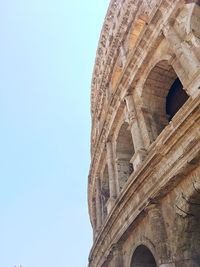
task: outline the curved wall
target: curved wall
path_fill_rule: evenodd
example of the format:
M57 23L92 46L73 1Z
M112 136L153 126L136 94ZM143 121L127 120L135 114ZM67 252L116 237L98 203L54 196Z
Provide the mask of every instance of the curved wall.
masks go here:
M200 31L198 26L200 21L200 7L198 1L158 0L133 1L129 0L116 0L111 2L105 20L98 47L92 82L91 106L92 118L91 151L91 163L88 184L88 200L90 217L94 233L94 242L89 259L89 266L94 267L104 266L123 267L138 266L139 262L145 267L149 264L165 267L175 266L194 267L200 266L199 244L200 232L197 227L197 239L193 250L189 249L187 234L179 247L180 236L184 236L184 227L189 219L188 211L192 202L188 200L200 188L200 169L199 165L200 151L200 40ZM149 251L143 263L139 257L131 261L137 248L145 247ZM171 114L168 110L174 109L178 112ZM179 90L175 86L178 80ZM152 260L148 264L148 257Z

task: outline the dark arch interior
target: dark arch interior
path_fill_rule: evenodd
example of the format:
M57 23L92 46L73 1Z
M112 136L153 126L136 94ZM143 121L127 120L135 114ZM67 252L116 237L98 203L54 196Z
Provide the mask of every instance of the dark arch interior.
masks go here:
M157 267L155 259L153 255L149 249L145 246L144 245L140 245L135 251L133 255L131 263L131 267Z
M189 97L186 92L183 88L183 86L179 79L177 78L172 85L166 98L166 112L169 117L169 122L173 117L183 105L187 100Z
M146 122L148 134L151 142L153 142L162 131L177 112L181 108L188 98L188 94L184 91L183 86L172 66L165 60L161 60L157 65L153 67L148 76L144 85L143 96L142 94L144 105L144 115Z

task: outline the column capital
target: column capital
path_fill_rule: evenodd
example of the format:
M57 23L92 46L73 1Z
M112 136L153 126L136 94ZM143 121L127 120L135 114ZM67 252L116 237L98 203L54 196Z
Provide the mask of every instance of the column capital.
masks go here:
M145 206L145 210L148 214L149 213L153 211L157 211L160 210L160 206L159 203L153 203L149 204L146 208Z
M108 138L106 141L106 145L110 145L111 143L111 138Z
M107 147L107 145L112 145L112 140L113 136L111 135L109 136L108 136L105 142Z
M136 116L134 111L131 111L127 113L127 118L130 126L133 124L136 119Z
M126 104L128 111L134 111L135 107L134 106L133 94L127 94L124 98L124 100Z
M122 250L122 245L119 241L119 243L114 243L111 248L111 250L113 254L117 253L117 252Z
M124 98L126 101L126 98L131 97L129 96L133 97L133 93L129 92L126 92L126 96L125 94Z
M100 174L98 172L96 175L96 180L99 180L100 178Z
M131 125L132 125L136 119L135 105L134 104L133 95L131 94L129 94L124 97L125 104L126 102L127 112L127 118L130 126Z
M171 25L169 24L165 24L163 28L162 27L162 32L165 37L168 36L169 32L171 28Z

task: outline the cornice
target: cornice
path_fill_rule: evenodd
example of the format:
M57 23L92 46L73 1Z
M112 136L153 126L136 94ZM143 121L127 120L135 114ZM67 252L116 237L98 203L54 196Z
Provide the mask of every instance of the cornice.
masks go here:
M91 96L91 111L93 117L98 117L98 115L101 111L101 108L106 88L109 83L112 73L113 69L119 49L124 40L124 37L127 33L129 27L139 15L144 15L144 13L147 18L151 12L160 1L161 0L124 0L123 2L119 0L112 0L109 6L101 33L97 51L95 63L93 73L91 89L92 89Z

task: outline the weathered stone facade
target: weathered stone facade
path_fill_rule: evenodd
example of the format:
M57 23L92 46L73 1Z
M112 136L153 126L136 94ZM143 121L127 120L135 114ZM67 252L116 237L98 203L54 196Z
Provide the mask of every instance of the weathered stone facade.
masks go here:
M92 81L92 125L91 148L91 164L88 185L88 195L89 211L94 234L94 242L89 258L89 267L200 267L200 261L200 1L188 0L112 0L109 7L101 34Z

